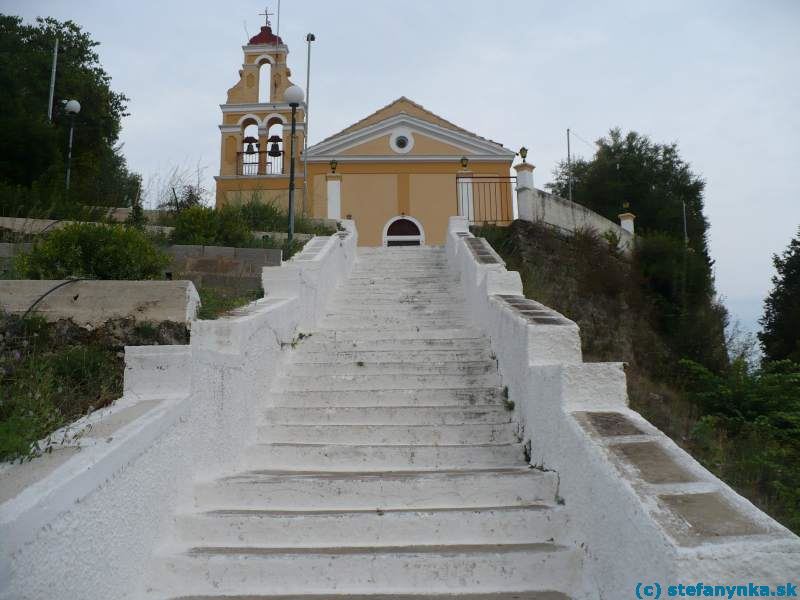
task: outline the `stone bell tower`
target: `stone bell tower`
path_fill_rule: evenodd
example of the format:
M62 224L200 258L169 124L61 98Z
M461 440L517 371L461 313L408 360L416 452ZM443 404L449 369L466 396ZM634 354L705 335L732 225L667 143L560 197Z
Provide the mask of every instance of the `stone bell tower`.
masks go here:
M220 169L216 181L216 203L218 207L228 203L247 202L254 199L263 202L276 202L285 209L288 205L289 171L291 139L291 107L284 99L284 91L293 84L290 79L291 72L287 64L288 48L272 30L268 11L265 11L266 23L260 30L243 48L244 59L239 74L239 81L227 91L227 103L220 105L222 112ZM305 132L305 103L300 103L296 111L296 133L294 143L296 171L296 187L302 188L304 175L300 158Z

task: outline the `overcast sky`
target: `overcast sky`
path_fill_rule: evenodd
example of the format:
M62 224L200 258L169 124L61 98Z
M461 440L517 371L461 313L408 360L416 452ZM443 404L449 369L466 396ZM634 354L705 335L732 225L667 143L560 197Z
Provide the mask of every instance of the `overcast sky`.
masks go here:
M316 33L312 54L309 133L311 144L404 95L463 127L516 149L528 145L539 188L549 181L555 164L566 155L565 129L569 127L590 143L615 126L648 134L657 142L678 142L682 157L707 180L706 203L718 288L735 317L754 330L772 275L771 254L784 250L800 224L800 2L793 0L736 1L584 2L429 0L282 0L279 32L290 49L289 62L295 82L305 87L305 33ZM75 20L97 40L102 64L113 79L113 88L130 96L129 117L124 120L122 139L130 167L149 179L176 166L204 165L209 184L218 167L220 109L227 89L235 83L242 60L241 45L259 30L264 2L239 1L3 0L1 11L32 19L37 15ZM572 151L590 157L592 146L575 139ZM278 0L268 3L274 13Z

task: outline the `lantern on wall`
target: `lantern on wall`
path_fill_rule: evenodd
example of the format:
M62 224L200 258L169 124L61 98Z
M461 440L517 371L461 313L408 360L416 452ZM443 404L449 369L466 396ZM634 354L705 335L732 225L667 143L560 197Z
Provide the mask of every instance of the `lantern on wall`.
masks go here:
M469 160L466 156L462 156L462 157L460 160L461 167L464 169L466 169L468 165L469 161Z
M329 165L332 173L336 174L336 169L338 165L338 161L334 159L330 161Z

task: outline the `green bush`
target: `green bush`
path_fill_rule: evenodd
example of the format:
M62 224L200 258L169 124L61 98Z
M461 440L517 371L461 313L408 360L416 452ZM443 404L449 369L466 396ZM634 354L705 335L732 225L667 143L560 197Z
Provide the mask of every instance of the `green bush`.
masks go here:
M172 242L176 244L211 245L216 245L240 247L252 245L253 237L248 224L236 208L224 208L217 210L203 206L193 206L176 214L172 236Z
M251 229L257 231L271 232L284 231L288 228L288 219L286 214L273 202L262 202L251 200L236 207L240 212L243 218Z
M18 256L15 263L16 272L22 277L33 279L60 279L75 277L114 280L160 279L164 269L169 262L169 257L158 249L144 233L136 229L117 225L104 225L85 223L75 223L53 231L36 244L30 253Z

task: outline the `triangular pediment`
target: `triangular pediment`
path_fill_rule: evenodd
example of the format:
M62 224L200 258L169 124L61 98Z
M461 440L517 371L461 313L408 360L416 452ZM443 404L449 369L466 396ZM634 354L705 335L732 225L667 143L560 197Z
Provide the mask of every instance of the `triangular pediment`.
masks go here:
M406 98L401 98L351 126L313 146L308 149L308 160L315 161L329 160L336 157L375 159L383 157L388 159L452 157L466 155L472 159L513 160L514 153L499 144L454 125ZM410 143L402 151L392 142L400 135L405 135Z

